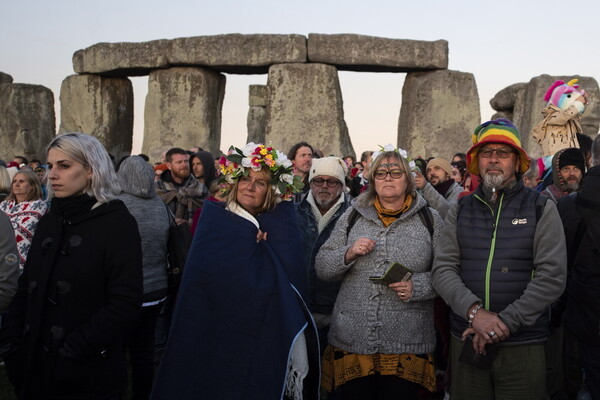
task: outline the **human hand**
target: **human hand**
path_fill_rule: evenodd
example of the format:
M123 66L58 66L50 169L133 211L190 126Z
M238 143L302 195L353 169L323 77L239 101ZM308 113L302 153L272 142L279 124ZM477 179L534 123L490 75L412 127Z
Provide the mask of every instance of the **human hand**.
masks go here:
M187 223L187 220L186 219L176 218L175 217L175 221L177 225L180 225L184 223Z
M365 237L361 237L356 240L347 250L344 258L346 265L360 256L363 256L369 254L375 246L375 241Z
M472 340L472 346L475 352L479 354L485 355L486 353L485 349L486 343L485 339L480 335L471 327L466 329L463 333L461 338L463 342L466 340L469 335L473 335Z
M497 343L506 339L510 336L510 331L501 319L497 315L497 314L486 310L482 308L475 315L472 321L472 328L480 337L480 339L485 341L484 346L486 344Z
M267 232L262 232L259 228L256 238L256 242L258 243L262 240L266 241L267 239Z
M409 281L397 282L393 283L387 286L394 290L401 300L405 301L410 299L413 295L413 284L412 280L407 280Z
M414 176L415 186L419 189L423 189L425 186L427 182L427 181L423 174L422 175L419 171L415 171L415 178Z

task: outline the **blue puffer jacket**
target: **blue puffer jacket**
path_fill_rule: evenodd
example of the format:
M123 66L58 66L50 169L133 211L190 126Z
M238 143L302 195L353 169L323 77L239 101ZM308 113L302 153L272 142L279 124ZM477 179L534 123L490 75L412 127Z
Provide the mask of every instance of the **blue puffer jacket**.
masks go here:
M335 213L323 231L319 235L318 228L318 223L312 212L310 203L308 203L306 195L297 208L297 212L303 244L305 259L305 263L308 273L308 277L309 295L307 300L309 309L312 313L331 314L341 285L341 281L331 282L327 282L318 278L315 269L315 258L321 247L329 237L337 221L350 205L350 196L344 194L345 198L344 201Z

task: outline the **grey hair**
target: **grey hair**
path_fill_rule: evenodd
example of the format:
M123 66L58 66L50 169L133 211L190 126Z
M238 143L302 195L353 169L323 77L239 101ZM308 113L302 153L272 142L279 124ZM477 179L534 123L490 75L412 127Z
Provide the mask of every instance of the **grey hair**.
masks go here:
M106 150L96 137L85 134L76 132L74 133L67 133L56 136L50 143L47 150L54 149L61 151L85 167L91 170L92 176L85 193L94 198L100 203L106 203L116 198L119 194L121 190L113 164ZM54 194L49 180L48 185L48 198L52 198Z
M367 188L357 199L358 202L364 206L371 206L377 195L375 189L374 174L386 158L391 158L399 161L400 166L404 169L407 180L407 185L405 195L411 194L414 195L415 187L415 181L410 167L408 161L395 151L387 151L380 154L371 164L368 179L370 183Z
M592 166L596 166L600 165L600 138L599 140L600 135L599 135L593 140L591 148L592 160Z
M7 193L11 192L11 188L12 182L9 174L7 168L3 167L5 166L0 166L0 193Z

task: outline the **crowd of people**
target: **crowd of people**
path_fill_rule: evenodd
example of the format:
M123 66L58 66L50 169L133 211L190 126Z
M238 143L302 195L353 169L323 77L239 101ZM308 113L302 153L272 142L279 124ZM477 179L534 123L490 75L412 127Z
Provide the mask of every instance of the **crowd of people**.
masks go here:
M522 146L520 133L510 121L498 118L475 128L472 146L463 153L412 157L404 150L388 144L362 153L359 160L339 154L326 156L305 141L284 150L253 143L230 148L227 154L215 155L200 148L169 148L155 164L141 153L115 161L95 137L80 133L58 134L48 146L45 163L20 156L0 164L0 352L7 375L19 399L123 399L129 386L132 399L443 399L574 399L585 386L594 399L600 399L600 271L597 267L600 207L600 141L578 133L578 147L560 148L548 162L530 158ZM182 278L173 280L172 252L175 229L192 237Z

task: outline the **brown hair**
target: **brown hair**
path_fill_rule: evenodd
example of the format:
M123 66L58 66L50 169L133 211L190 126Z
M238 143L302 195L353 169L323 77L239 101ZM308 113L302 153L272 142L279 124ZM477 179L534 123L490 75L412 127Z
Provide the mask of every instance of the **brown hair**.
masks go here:
M382 163L389 157L398 161L400 166L405 172L407 180L407 185L405 193L406 195L413 194L415 187L414 177L407 160L394 151L388 151L382 153L372 162L370 166L368 179L370 183L367 188L359 197L357 201L364 205L371 206L377 195L374 182L374 174Z
M265 199L258 211L258 213L262 213L270 211L274 209L277 203L277 196L271 184L272 175L270 171L267 167L263 167L260 171L257 172L260 178L266 178L268 186L268 189L266 193ZM238 178L232 188L228 195L227 200L227 204L237 203L237 192L240 180L239 178Z

